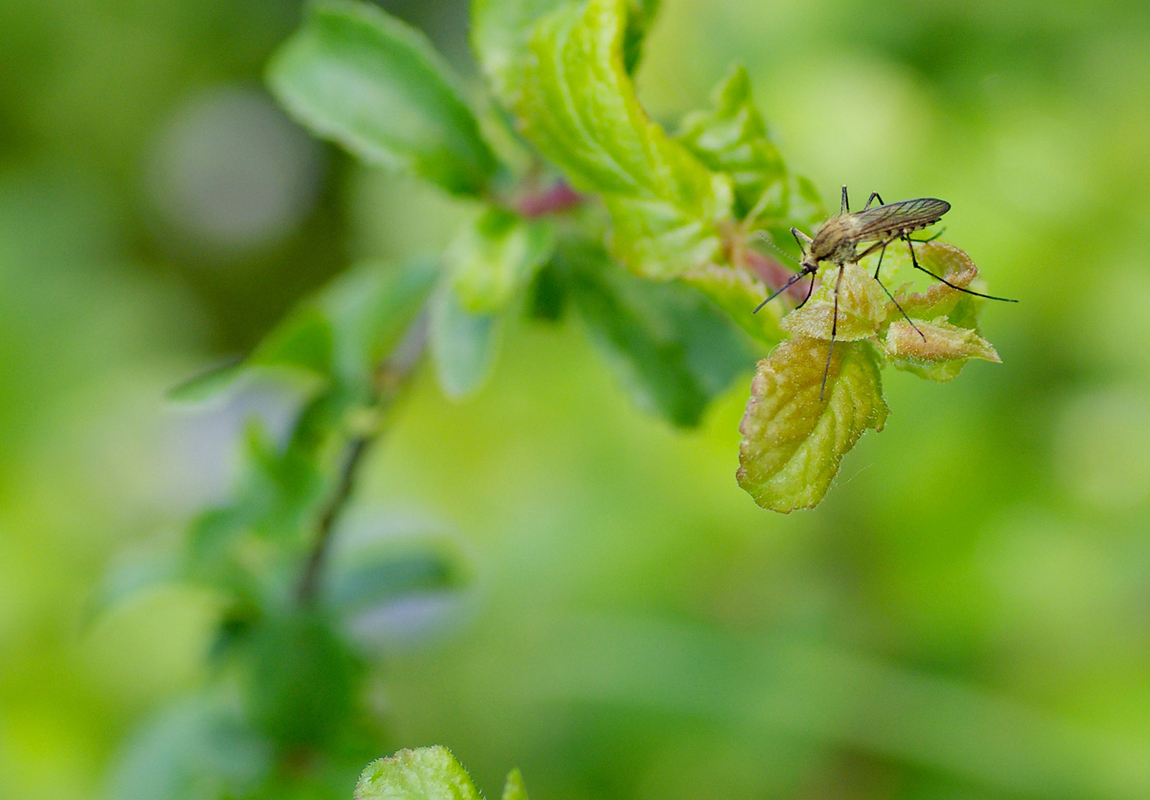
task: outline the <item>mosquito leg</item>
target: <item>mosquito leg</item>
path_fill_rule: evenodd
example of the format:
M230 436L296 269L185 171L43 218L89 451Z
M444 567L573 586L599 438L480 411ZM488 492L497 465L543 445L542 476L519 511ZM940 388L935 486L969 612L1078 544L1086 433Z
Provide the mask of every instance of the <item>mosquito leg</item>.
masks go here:
M870 206L873 201L877 200L879 205L884 205L880 195L876 192L872 192L863 210L867 210Z
M815 274L816 273L812 272L807 294L806 295L803 300L796 308L801 308L810 298L812 294L815 281Z
M843 184L842 189L842 194L840 212L840 216L849 213L849 206L847 186Z
M840 265L839 270L834 289L834 307L832 321L832 334L828 351L828 356L824 370L824 374L820 390L820 402L824 400L825 387L829 374L829 368L831 363L835 338L837 334L838 302L838 296L844 270L844 265Z
M885 250L888 243L884 242L880 250L880 254L874 275L875 281L879 280L878 276L880 271L883 258L885 255Z
M822 395L827 393L827 378L830 374L830 356L835 354L835 339L830 339L830 347L827 348L827 366L822 368L822 385L819 390L819 402L822 402Z
M913 239L909 240L918 243L927 243L933 241L937 239L945 232L946 228L944 227L929 237L925 239Z
M969 294L989 299L1007 302L1018 302L1018 300L985 294L971 290L952 284L944 278L922 267L917 261L912 244L913 240L906 236L903 236L909 247L914 268L919 270L950 287L959 291Z

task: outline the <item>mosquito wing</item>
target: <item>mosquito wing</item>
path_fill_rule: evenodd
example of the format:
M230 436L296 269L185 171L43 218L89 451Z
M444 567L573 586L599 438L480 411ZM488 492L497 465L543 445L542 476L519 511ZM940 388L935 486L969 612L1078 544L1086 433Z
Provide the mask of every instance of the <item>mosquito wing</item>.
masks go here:
M857 227L854 234L861 239L879 237L902 230L917 230L928 226L938 221L951 207L948 202L933 198L920 198L887 204L859 212L855 215Z

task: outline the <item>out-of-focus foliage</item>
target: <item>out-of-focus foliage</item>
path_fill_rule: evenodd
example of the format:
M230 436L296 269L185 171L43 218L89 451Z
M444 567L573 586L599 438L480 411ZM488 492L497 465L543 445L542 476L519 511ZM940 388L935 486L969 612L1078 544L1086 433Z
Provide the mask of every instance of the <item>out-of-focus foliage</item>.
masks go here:
M491 794L511 764L522 765L534 797L1145 797L1150 791L1150 630L1147 626L1150 441L1150 281L1145 251L1150 129L1140 98L1150 89L1150 15L1141 4L782 4L664 0L636 73L643 105L669 127L706 98L733 59L743 62L788 164L831 197L842 183L892 199L931 194L951 201L947 237L971 253L997 292L1023 300L1017 308L986 307L983 325L1005 365L973 365L945 388L888 370L884 382L892 412L880 437L861 440L824 506L804 516L764 516L732 482L745 385L714 404L699 431L683 434L633 409L572 318L552 327L513 321L493 382L460 405L444 401L432 375L420 374L339 533L349 582L364 547L403 591L346 619L360 656L386 665L370 702L391 743L311 785L288 785L279 795L347 797L364 762L406 744L447 743ZM89 611L107 569L129 584L162 573L190 513L225 497L243 418L257 412L275 443L296 400L259 383L197 415L163 406L165 390L224 356L246 351L300 297L353 259L438 253L472 208L405 180L368 171L298 135L259 93L262 64L298 22L294 5L213 0L116 4L0 3L0 383L0 797L88 798L99 794L114 752L129 735L181 743L201 742L237 791L260 774L261 750L230 734L231 698L208 698L186 714L172 704L205 684L207 635L227 611L207 592L156 588L93 620ZM428 31L462 70L465 8L428 1L388 5ZM445 567L463 560L475 570L468 599L412 598L406 587L457 585ZM449 556L428 555L428 529Z

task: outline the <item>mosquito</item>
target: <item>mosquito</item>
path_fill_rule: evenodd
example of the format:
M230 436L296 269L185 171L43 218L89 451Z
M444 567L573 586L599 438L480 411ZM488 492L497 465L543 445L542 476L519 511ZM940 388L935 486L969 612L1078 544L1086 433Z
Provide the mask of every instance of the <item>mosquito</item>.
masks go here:
M839 267L834 290L834 305L831 340L820 395L822 401L837 333L838 295L845 266L878 251L879 259L873 277L906 320L925 341L925 335L912 321L887 287L878 277L887 246L899 238L907 243L914 268L959 291L988 299L1010 302L1017 300L985 294L958 286L919 265L913 246L914 242L931 241L910 239L909 234L937 223L951 207L948 202L934 198L921 198L885 204L877 192L872 192L863 210L856 213L850 213L847 188L843 185L840 214L825 221L813 239L794 227L790 230L803 252L799 271L755 308L755 314L769 302L805 276L811 276L808 292L799 307L805 304L813 291L815 275L821 262L828 261ZM871 204L876 201L880 204L872 208Z

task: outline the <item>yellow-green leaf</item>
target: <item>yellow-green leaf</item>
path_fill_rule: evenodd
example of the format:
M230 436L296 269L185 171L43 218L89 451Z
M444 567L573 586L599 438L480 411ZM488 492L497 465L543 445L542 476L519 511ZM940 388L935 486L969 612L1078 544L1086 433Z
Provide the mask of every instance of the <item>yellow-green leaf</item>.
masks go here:
M782 343L768 358L759 362L751 394L741 425L740 465L737 475L740 486L750 494L761 507L783 513L802 508L813 508L822 499L838 470L842 458L869 427L880 431L889 412L882 397L879 369L869 344L858 342L835 343L824 391L823 387L829 342L801 337Z

